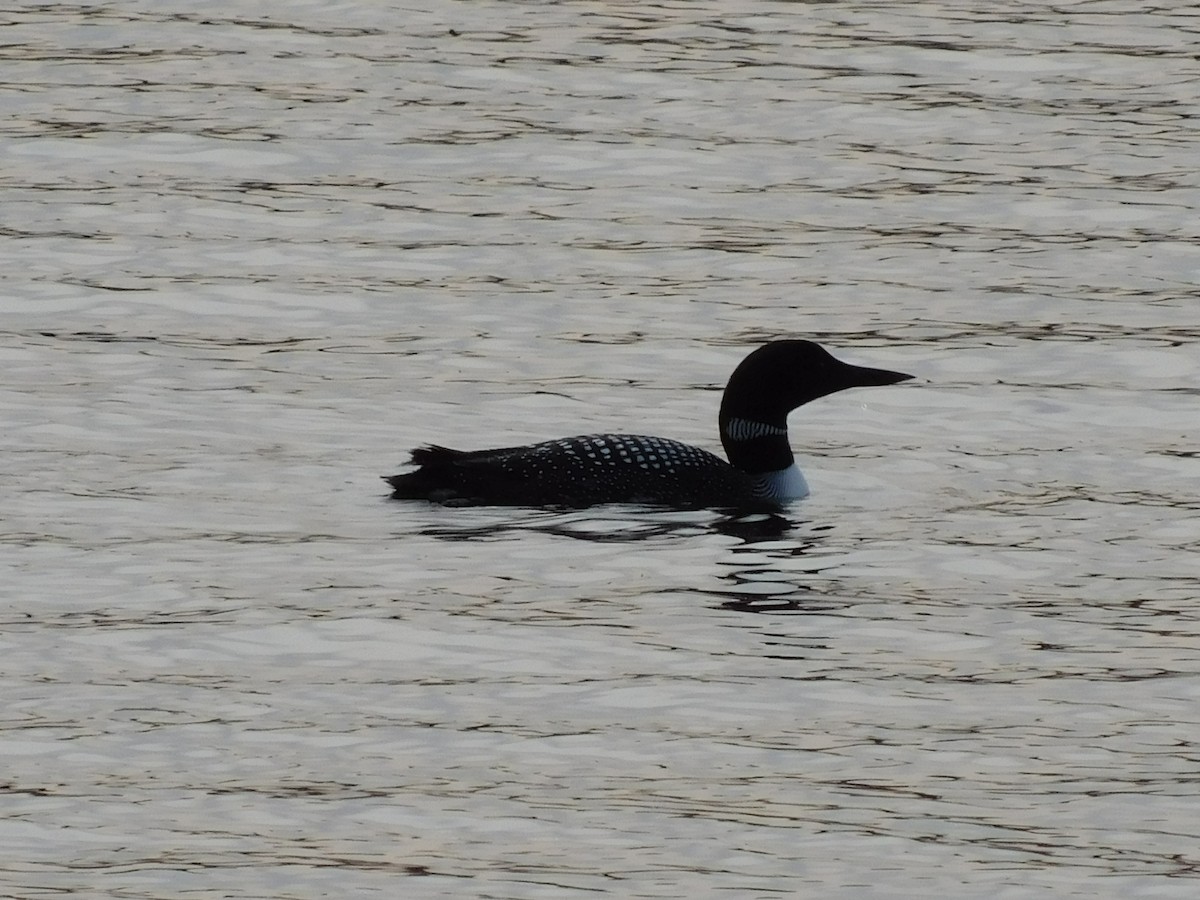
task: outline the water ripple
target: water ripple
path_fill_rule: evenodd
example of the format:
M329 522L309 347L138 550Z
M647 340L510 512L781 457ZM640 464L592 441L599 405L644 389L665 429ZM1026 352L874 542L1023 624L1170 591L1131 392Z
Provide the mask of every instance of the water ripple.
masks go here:
M396 894L527 897L614 890L629 896L817 894L823 897L1192 896L1197 867L1194 803L1198 695L1195 286L1200 268L1194 128L1196 17L1182 5L1092 4L513 4L483 1L468 8L298 3L252 12L166 4L39 5L5 10L4 327L0 334L5 583L2 893L29 898L85 893L154 898ZM382 481L417 443L493 446L598 430L649 430L717 449L716 411L724 378L750 346L785 334L813 337L855 360L915 372L913 384L828 397L793 417L795 445L815 494L786 516L749 519L656 510L449 510L388 501Z

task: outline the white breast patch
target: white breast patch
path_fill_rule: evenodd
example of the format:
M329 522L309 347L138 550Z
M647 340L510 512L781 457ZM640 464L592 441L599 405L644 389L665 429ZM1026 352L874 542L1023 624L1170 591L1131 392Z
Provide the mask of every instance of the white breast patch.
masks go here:
M801 499L808 496L810 491L804 476L795 463L787 468L773 472L763 473L756 476L760 483L763 496L783 502L793 500Z

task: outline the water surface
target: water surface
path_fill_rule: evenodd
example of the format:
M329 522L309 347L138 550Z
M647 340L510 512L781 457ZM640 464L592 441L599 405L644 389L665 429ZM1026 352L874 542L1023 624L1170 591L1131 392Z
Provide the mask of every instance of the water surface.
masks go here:
M5 14L3 294L0 298L4 712L0 894L167 898L694 896L951 897L1191 897L1196 891L1200 537L1196 474L1198 184L1194 165L1200 24L1189 4L737 4L447 3L428 9L361 3L258 6L127 3L14 9ZM851 361L916 373L913 383L834 395L795 414L792 437L814 493L778 523L646 510L450 510L386 501L382 481L423 441L471 448L601 430L648 431L715 449L718 393L735 364L758 342L782 335L817 338Z

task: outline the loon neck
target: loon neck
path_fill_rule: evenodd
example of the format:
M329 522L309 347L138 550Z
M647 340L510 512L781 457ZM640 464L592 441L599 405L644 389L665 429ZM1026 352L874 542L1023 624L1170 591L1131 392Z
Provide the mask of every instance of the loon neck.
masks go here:
M811 401L851 387L892 384L912 377L901 373L851 365L837 360L817 344L801 340L780 340L763 345L743 359L731 375L722 398L719 417L721 436L730 464L751 475L785 470L794 464L788 441L787 417L790 412Z
M729 461L732 466L751 475L782 471L794 465L794 457L788 438L786 419L763 421L756 419L722 415L720 421L721 439Z

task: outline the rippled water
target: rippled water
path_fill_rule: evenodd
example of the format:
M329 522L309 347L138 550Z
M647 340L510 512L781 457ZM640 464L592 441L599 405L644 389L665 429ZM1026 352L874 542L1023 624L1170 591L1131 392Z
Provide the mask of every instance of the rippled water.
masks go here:
M0 895L188 898L684 896L959 897L1193 897L1200 836L1200 498L1196 489L1200 182L1195 171L1200 22L1191 4L515 3L217 5L173 2L13 7L5 22L0 412L4 455ZM641 510L449 510L385 501L382 481L418 442L477 448L596 430L649 431L715 448L719 388L749 347L775 335L813 336L852 361L916 373L914 383L831 396L793 416L794 440L814 493L780 524Z

